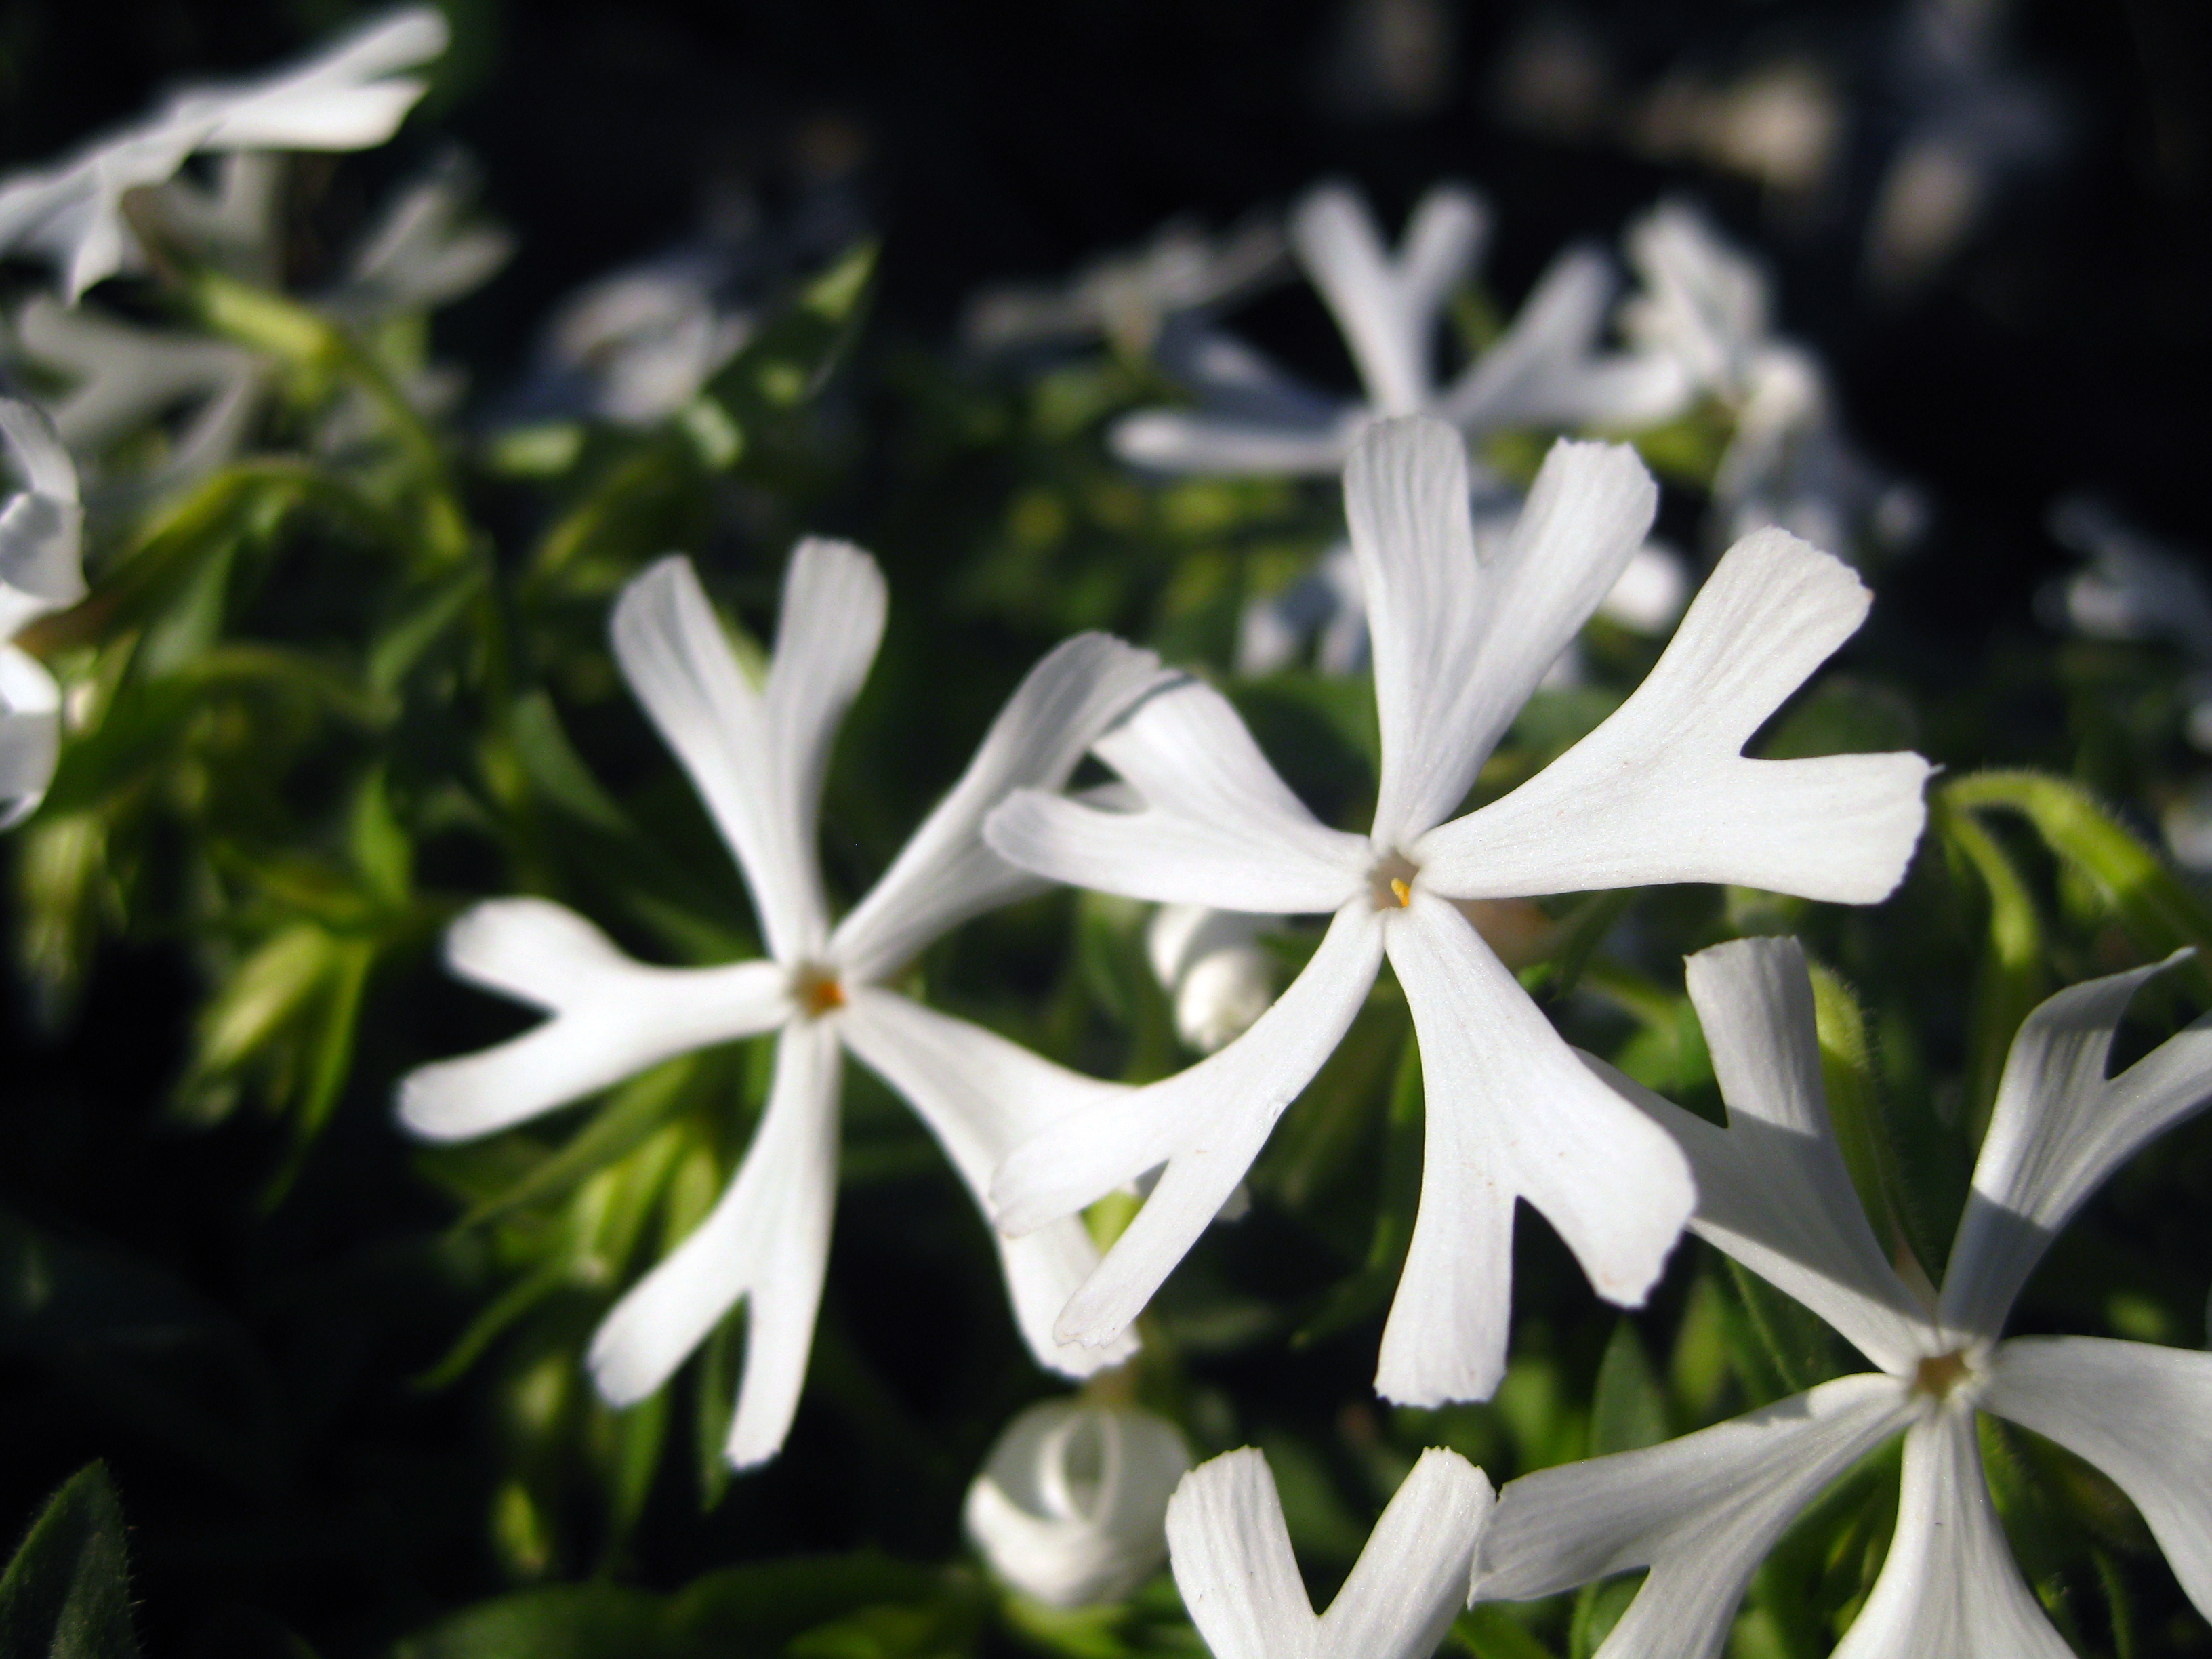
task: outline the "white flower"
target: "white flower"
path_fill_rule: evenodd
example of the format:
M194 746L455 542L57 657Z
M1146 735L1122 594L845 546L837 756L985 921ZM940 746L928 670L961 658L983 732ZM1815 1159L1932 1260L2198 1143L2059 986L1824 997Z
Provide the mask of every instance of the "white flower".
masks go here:
M1172 220L1138 249L1108 255L1082 267L1063 285L1005 285L987 289L975 297L963 320L963 334L971 346L985 351L1102 337L1132 356L1148 352L1169 319L1208 310L1254 290L1276 275L1286 248L1281 231L1273 222L1255 217L1216 240L1187 219Z
M1054 1327L1064 1340L1109 1341L1127 1325L1212 1218L1360 1007L1387 953L1406 992L1421 1045L1427 1097L1424 1188L1404 1273L1383 1337L1377 1389L1407 1404L1486 1397L1500 1375L1508 1321L1513 1200L1525 1196L1554 1224L1603 1296L1632 1305L1646 1294L1693 1205L1687 1168L1670 1141L1589 1076L1454 902L1690 881L1734 882L1844 903L1877 902L1898 882L1921 829L1925 762L1910 753L1772 762L1744 759L1741 745L1863 619L1869 595L1845 566L1777 531L1750 537L1723 557L1646 682L1596 731L1509 796L1447 823L1530 691L1642 544L1657 491L1629 449L1562 441L1542 467L1513 536L1483 555L1471 531L1464 447L1450 428L1415 417L1376 423L1361 438L1346 476L1346 501L1370 611L1383 760L1372 831L1351 835L1319 823L1273 772L1224 698L1197 682L1153 695L1095 747L1146 803L1142 811L1109 811L1020 790L988 819L986 838L1010 861L1076 884L1157 901L1334 918L1310 964L1243 1036L1182 1073L1071 1116L1015 1152L992 1187L1000 1225L1019 1235L1164 1164L1152 1195Z
M26 487L0 504L0 640L11 641L32 620L76 604L86 592L82 567L82 514L76 470L46 416L29 404L0 398L0 438ZM12 643L0 644L0 829L15 824L36 807L51 780L58 752L61 697L56 680L42 664Z
M150 491L201 477L230 460L243 442L270 382L274 366L255 352L222 340L137 327L100 314L92 307L69 307L41 295L27 302L15 319L16 347L21 357L69 385L49 404L56 428L70 449L90 463L112 446L158 422L174 423L164 452L137 483Z
M2212 592L2200 572L2201 562L2186 550L2166 545L2134 530L2101 502L2075 495L2054 506L2047 520L2052 537L2083 557L2087 564L2061 585L2054 596L2057 619L2084 635L2108 640L2169 640L2199 666L2212 666Z
M1060 784L1092 738L1158 675L1152 656L1097 634L1068 641L1035 667L994 723L969 769L872 890L833 930L814 847L819 793L836 727L872 664L884 623L885 590L874 562L848 544L809 539L796 550L787 573L775 653L763 688L747 681L686 559L670 557L632 581L614 609L613 646L626 679L690 776L745 875L769 958L683 970L635 963L574 912L536 898L479 904L448 933L447 960L459 975L544 1008L552 1018L507 1044L417 1070L402 1083L399 1112L415 1133L441 1141L479 1136L535 1116L689 1049L777 1031L775 1079L751 1146L725 1194L704 1223L622 1300L596 1334L589 1360L605 1398L626 1405L653 1393L738 1300L748 1304L746 1358L727 1454L740 1467L766 1460L781 1446L799 1401L827 1258L836 1170L841 1056L848 1048L913 1105L979 1200L996 1161L1023 1135L1073 1106L1126 1091L1057 1068L988 1031L926 1009L882 985L942 931L1034 888L1031 879L999 860L975 833L984 812L1014 784ZM1127 1355L1133 1343L1090 1352L1058 1346L1049 1331L1054 1312L1097 1258L1079 1220L1030 1240L999 1242L1017 1320L1041 1363L1078 1376Z
M550 324L547 356L553 381L581 380L586 411L625 426L649 425L677 412L696 398L708 381L744 347L756 326L751 313L729 305L721 295L728 273L726 258L717 252L685 249L617 271L587 284L564 301Z
M1625 239L1643 287L1620 307L1621 331L1640 350L1676 362L1692 391L1714 398L1733 418L1734 429L1712 483L1712 526L1721 544L1773 525L1821 545L1849 547L1863 528L1884 546L1907 544L1919 534L1923 513L1916 491L1883 480L1856 453L1844 434L1824 368L1811 353L1772 332L1769 280L1753 262L1729 246L1696 210L1680 202L1662 202L1631 228Z
M2014 1298L2053 1238L2099 1184L2136 1151L2212 1097L2212 1017L2199 1021L2116 1078L2106 1074L2115 1029L2132 995L2157 966L2094 981L2058 994L2032 1012L2014 1040L1939 1298L1913 1288L1884 1255L1851 1185L1826 1109L1809 974L1795 940L1767 939L1725 944L1689 959L1689 984L1730 1115L1725 1130L1613 1077L1682 1142L1698 1181L1697 1232L1822 1316L1878 1366L1664 1445L1537 1473L1508 1485L1479 1551L1471 1585L1475 1599L1524 1599L1639 1566L1650 1575L1600 1652L1602 1659L1655 1653L1698 1659L1717 1656L1751 1574L1800 1510L1852 1463L1897 1433L1906 1436L1896 1534L1874 1589L1838 1652L1838 1659L2064 1659L2070 1653L2021 1581L1994 1514L1976 1440L1978 1409L2013 1420L2099 1466L2134 1500L2197 1607L2212 1614L2212 1354L2095 1338L1998 1338Z
M968 1493L963 1513L966 1530L998 1577L1017 1590L1052 1607L1070 1608L1122 1599L1159 1565L1167 1553L1164 1524L1169 1500L1192 1462L1188 1445L1172 1422L1138 1408L1061 1398L1042 1402L1018 1414L1002 1433Z
M1281 672L1297 664L1311 641L1312 666L1323 674L1346 676L1364 670L1368 662L1367 614L1357 562L1348 541L1333 545L1307 574L1287 588L1249 601L1241 617L1233 666L1238 674L1254 678ZM1662 542L1647 541L1638 549L1593 613L1631 631L1653 636L1663 634L1680 615L1691 582L1683 556ZM1474 503L1474 533L1479 550L1487 539L1508 539L1521 512L1522 498L1510 492L1480 492ZM1571 645L1559 660L1562 670L1572 664Z
M1146 932L1147 956L1156 978L1172 1000L1177 1032L1186 1044L1204 1054L1215 1052L1247 1030L1273 1001L1280 981L1274 957L1255 942L1261 934L1281 928L1285 917L1219 910L1200 905L1167 904L1157 910Z
M398 10L357 31L306 64L250 81L185 88L172 95L155 114L87 145L64 162L0 183L0 254L21 251L46 255L64 270L65 292L71 303L96 281L137 264L143 256L123 213L128 191L167 182L191 155L265 150L352 150L386 143L426 88L426 82L398 74L440 55L450 33L441 12L426 5Z
M1553 264L1507 332L1449 386L1437 386L1432 369L1437 330L1449 297L1477 264L1488 227L1481 200L1462 185L1437 185L1418 205L1395 256L1387 250L1366 205L1346 185L1325 183L1301 200L1291 218L1291 248L1337 323L1360 374L1364 396L1349 403L1329 398L1291 381L1239 341L1210 331L1163 342L1164 366L1198 396L1198 410L1146 410L1123 418L1110 434L1117 453L1131 463L1177 472L1256 475L1333 473L1341 467L1359 430L1371 419L1425 411L1450 422L1468 435L1513 426L1635 425L1673 413L1684 396L1679 368L1665 356L1600 356L1596 344L1612 297L1613 275L1603 258L1589 249L1571 250Z
M1174 1573L1189 1615L1216 1659L1429 1659L1461 1607L1467 1566L1492 1504L1492 1489L1482 1472L1448 1449L1431 1448L1422 1455L1389 1504L1347 1578L1325 1613L1315 1616L1297 1567L1275 1485L1262 1452L1248 1447L1214 1458L1184 1477L1168 1509L1167 1530Z
M333 312L352 319L368 320L443 306L475 290L493 276L514 254L514 238L502 228L466 222L473 191L471 171L459 158L450 158L398 190L351 252L341 283L325 302Z

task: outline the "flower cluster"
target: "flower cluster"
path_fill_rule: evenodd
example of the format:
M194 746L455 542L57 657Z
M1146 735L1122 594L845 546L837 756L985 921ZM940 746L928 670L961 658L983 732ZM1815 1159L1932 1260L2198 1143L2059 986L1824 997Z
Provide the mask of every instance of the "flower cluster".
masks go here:
M1458 1626L1470 1652L1542 1652L1571 1591L1577 1655L2051 1655L2079 1636L2058 1571L2021 1543L2015 1428L2086 1509L2212 1620L2212 1358L2124 1294L2014 1308L2101 1185L2212 1098L2209 907L2129 827L2154 814L2181 864L2212 865L2204 787L2172 775L2177 743L2211 748L2212 593L2190 560L2074 497L2051 525L2089 563L2046 590L2047 618L2078 636L2039 684L2126 737L2083 777L2158 780L2117 812L2055 769L1939 775L1974 724L1862 634L1890 561L1929 529L1920 497L1861 453L1820 353L1780 331L1769 275L1680 197L1559 251L1509 311L1484 277L1493 209L1466 184L1430 188L1394 242L1356 188L1334 178L1218 238L1179 218L1137 251L974 299L961 352L873 365L866 398L826 394L859 349L874 253L847 165L822 163L788 214L730 193L691 240L586 284L551 309L534 362L484 391L430 351L433 313L495 279L518 245L474 216L471 164L444 151L369 210L284 158L384 144L418 104L449 25L414 6L258 79L191 87L55 165L0 179L0 252L60 276L10 302L0 357L0 823L15 829L22 957L46 1015L65 1025L113 938L176 951L197 986L171 1116L205 1131L250 1102L285 1126L255 1214L280 1211L374 1134L382 1217L441 1190L460 1219L398 1250L447 1356L409 1380L485 1390L491 1545L513 1582L629 1570L680 1409L692 1415L707 1507L739 1491L805 1543L829 1414L920 1535L960 1528L988 1570L900 1579L885 1557L593 1612L643 1652L970 1653L998 1628L1066 1659L1129 1659L1202 1641L1220 1659L1425 1659ZM1954 240L1924 198L2033 149L2034 110L2005 143L1920 114L1884 193L1869 257L1905 285ZM1300 281L1346 349L1356 390L1274 362L1255 310ZM1325 1457L1245 1392L1301 1354L1341 1370ZM1655 93L1634 145L1729 148L1744 91ZM0 1207L27 1320L100 1266ZM1804 1524L1822 1579L1784 1643L1757 1584ZM1808 190L1833 138L1793 81L1787 158L1759 165ZM505 1656L518 1601L404 1650ZM189 1329L157 1276L84 1301ZM1954 22L1942 84L1982 91L1987 38ZM908 1389L962 1396L955 1432L902 1416ZM1655 1382L1638 1332L1672 1322L1669 1382ZM2063 1333L2086 1307L2120 1335Z

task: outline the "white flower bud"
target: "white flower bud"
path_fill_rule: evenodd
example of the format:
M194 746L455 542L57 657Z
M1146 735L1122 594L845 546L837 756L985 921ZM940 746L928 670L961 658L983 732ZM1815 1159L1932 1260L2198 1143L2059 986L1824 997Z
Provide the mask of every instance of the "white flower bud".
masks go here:
M1155 1571L1165 1558L1164 1517L1169 1499L1193 1459L1176 1425L1146 1411L1065 1398L1044 1401L1018 1414L1003 1432L968 1493L963 1510L966 1531L997 1576L1010 1587L1048 1606L1071 1608L1121 1599Z
M1279 916L1217 910L1198 905L1165 904L1155 915L1146 932L1147 955L1158 981L1171 997L1178 1034L1188 1045L1202 1053L1213 1053L1243 1033L1272 1005L1279 990L1278 965L1269 952L1255 942L1259 935L1284 925Z

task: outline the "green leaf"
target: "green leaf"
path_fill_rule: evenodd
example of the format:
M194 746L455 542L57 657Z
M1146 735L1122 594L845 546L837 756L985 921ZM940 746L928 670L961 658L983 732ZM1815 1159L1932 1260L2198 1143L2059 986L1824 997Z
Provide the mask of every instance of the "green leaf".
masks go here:
M1554 1654L1513 1618L1509 1610L1497 1604L1483 1604L1460 1615L1452 1625L1447 1642L1479 1659L1555 1659Z
M122 1511L105 1466L96 1462L78 1472L50 1499L0 1579L0 1659L137 1659L140 1650L131 1626L127 1557Z
M1942 846L1978 878L1989 903L1987 933L1973 990L1966 1082L1970 1109L1969 1139L1977 1145L1993 1106L2011 1041L2027 1015L2051 991L2045 934L2040 913L2023 877L1999 842L1972 811L1959 809L1948 790L1938 792L1931 804L1929 827Z
M1650 1447L1669 1438L1670 1428L1666 1398L1632 1323L1624 1317L1618 1321L1601 1361L1594 1389L1590 1431L1590 1454L1595 1456Z
M392 1659L682 1659L688 1650L670 1637L662 1598L647 1591L605 1584L548 1586L480 1603L396 1644Z

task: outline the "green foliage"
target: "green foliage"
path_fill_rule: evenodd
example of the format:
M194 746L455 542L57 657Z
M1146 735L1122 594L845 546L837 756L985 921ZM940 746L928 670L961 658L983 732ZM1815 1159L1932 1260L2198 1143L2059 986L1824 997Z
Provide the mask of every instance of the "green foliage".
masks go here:
M96 1462L78 1472L48 1502L0 1577L0 1654L9 1659L137 1659L141 1651L132 1628L128 1565L121 1508L106 1468Z

